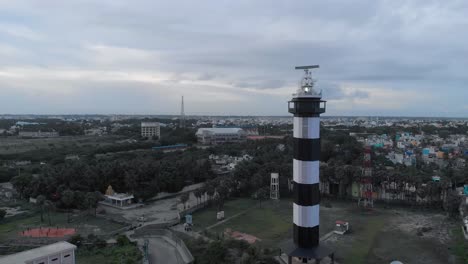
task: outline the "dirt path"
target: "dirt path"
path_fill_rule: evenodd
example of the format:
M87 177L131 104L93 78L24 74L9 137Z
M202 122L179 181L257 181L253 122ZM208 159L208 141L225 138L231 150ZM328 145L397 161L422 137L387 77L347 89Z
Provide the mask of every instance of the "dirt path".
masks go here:
M174 226L169 229L171 229L178 232L183 233L196 239L201 238L205 240L205 241L209 241L209 242L213 241L212 239L205 236L201 234L201 232L188 231L188 232L184 230L184 226L183 224L179 224L179 225Z
M244 214L250 210L256 207L257 206L253 206L239 213L225 219L212 225L205 228L205 230L208 230L215 227L223 224L232 219Z

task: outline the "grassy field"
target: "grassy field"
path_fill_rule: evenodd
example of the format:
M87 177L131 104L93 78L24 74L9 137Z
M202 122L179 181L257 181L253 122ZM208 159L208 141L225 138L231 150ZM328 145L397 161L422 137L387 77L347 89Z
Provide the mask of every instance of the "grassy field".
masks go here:
M0 154L8 155L9 154L16 154L25 152L29 151L40 150L50 150L64 148L72 148L91 147L93 148L101 146L113 145L115 141L121 137L111 136L96 137L76 136L68 136L66 137L47 138L31 139L27 139L11 137L2 139L0 142Z
M381 230L385 223L385 217L376 217L378 218L373 218L366 222L366 224L360 231L360 235L355 237L357 238L350 244L350 248L344 251L344 259L350 260L346 263L356 264L365 263L368 255L372 247L377 236Z
M36 216L30 216L26 217L22 216L15 216L1 222L0 223L0 241L2 241L6 239L17 237L19 232L24 230L23 226L32 226L36 225L40 223L40 219Z
M243 214L213 228L209 231L221 234L228 228L237 231L253 235L261 239L260 245L268 247L278 247L278 245L292 237L292 199L283 199L276 201L266 200L260 205L258 201L250 199L238 199L229 201L225 205L225 213L226 218L244 211L249 208L251 209ZM320 236L324 235L334 229L334 222L337 220L343 220L347 219L350 212L343 210L338 213L328 213L327 209L322 209L321 217ZM216 208L208 208L198 212L193 215L195 226L195 231L203 231L206 227L216 223Z
M76 228L78 233L86 236L91 233L96 233L101 235L123 227L123 225L108 221L108 220L97 218L91 215L74 215L71 217L72 223L67 223L67 213L51 212L50 214L52 227L67 227ZM18 233L28 228L45 227L49 226L47 214L44 214L44 222L40 221L40 212L35 212L29 214L19 215L3 220L0 224L0 242L9 239L19 238Z
M468 263L468 241L464 238L461 227L457 226L452 229L451 232L454 238L453 245L451 249L453 253L457 258L458 263Z
M408 208L398 208L386 209L377 207L372 211L364 211L358 208L356 203L350 202L330 201L331 207L327 208L322 205L320 213L320 235L322 236L334 230L336 220L348 221L351 226L351 232L343 236L334 235L322 243L334 248L336 258L339 263L389 263L393 260L399 260L405 263L428 264L467 263L468 244L461 236L458 225L454 230L454 221L447 219L443 212L419 211ZM256 200L240 199L226 202L226 217L232 216L250 207L245 213L210 229L212 233L222 234L227 228L255 236L263 240L257 244L262 247L277 248L292 237L292 201L287 199L263 202L261 208ZM195 230L202 230L206 227L216 223L216 208L209 208L194 214ZM426 227L429 231L420 233L421 227ZM460 262L450 262L458 257Z
M195 231L202 231L207 227L217 223L216 215L217 213L217 209L214 205L205 209L199 211L193 214L193 218L194 228ZM256 205L257 201L250 199L242 198L240 199L230 200L225 203L224 208L225 214L225 218L228 218Z
M97 263L95 264L102 263L106 263L106 261L108 261L107 257L103 254L93 254L95 255L87 254L77 254L76 257L76 264L88 264Z
M230 228L233 230L253 235L261 239L259 245L270 247L275 247L278 242L290 236L292 226L291 220L292 222L291 210L288 215L284 210L289 207L287 202L283 201L274 202L274 201L263 202L261 207L257 206L247 212L243 215L235 218L221 225L215 227L213 230L218 233L223 233L225 229Z
M104 264L137 263L141 263L142 256L141 252L136 245L132 244L121 246L116 245L114 246L110 246L100 249L88 250L84 248L79 248L77 252L76 259L76 264Z

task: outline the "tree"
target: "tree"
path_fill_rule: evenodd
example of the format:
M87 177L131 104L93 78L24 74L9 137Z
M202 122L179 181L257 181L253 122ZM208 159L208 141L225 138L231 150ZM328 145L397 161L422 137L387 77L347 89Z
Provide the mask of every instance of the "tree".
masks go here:
M62 194L61 202L62 200L62 202L68 210L67 219L67 223L70 223L70 219L71 207L74 201L74 192L70 190L65 190Z
M206 187L204 186L199 189L201 203L204 203L205 202L206 194Z
M6 211L2 209L0 209L0 220L2 220L6 215Z
M217 210L220 211L224 210L223 209L225 200L227 196L226 193L227 193L227 189L223 186L220 186L216 188L215 201L217 206Z
M458 214L461 201L461 197L454 191L450 191L447 196L446 204L446 208L448 213L450 217L456 217Z
M18 190L19 193L21 197L29 197L27 191L28 187L30 187L32 180L33 179L31 175L27 174L23 174L18 176L13 177L11 181L16 190Z
M344 199L346 190L345 185L345 180L346 174L344 166L341 166L344 164L336 164L334 177L336 181L339 185L339 197Z
M261 204L262 200L264 200L268 199L269 195L269 188L266 186L261 188L257 191L256 195L258 200L259 200L260 206L261 208Z
M44 202L46 201L46 197L44 195L40 195L36 197L36 204L40 209L40 213L41 223L44 222L43 214L44 212Z
M73 203L72 204L80 210L84 210L88 208L87 200L86 199L86 195L84 192L80 191L74 191Z
M221 264L227 262L226 258L228 250L223 244L221 241L217 241L210 243L204 254L205 257L200 259L200 264L212 264L217 263Z
M47 211L48 221L50 227L52 225L51 221L50 212L55 207L53 202L49 200L45 200L43 206Z
M131 193L135 193L135 189L138 187L137 180L138 177L135 171L131 170L126 172L125 173L125 183L126 187L130 190Z
M208 195L208 199L211 199L213 196L215 192L215 186L213 182L212 181L208 181L210 182L207 182L205 186L206 188L206 194Z
M98 200L95 193L93 192L88 192L85 197L86 201L86 205L88 210L88 215L89 213L89 209L95 208L93 209L95 209L97 208L97 204ZM96 209L95 211L95 215L96 213Z
M184 152L177 152L169 153L155 152L150 155L137 153L114 153L115 159L101 159L97 163L94 154L129 150L137 148L147 147L155 143L146 142L142 143L120 144L103 147L96 146L95 150L80 149L75 151L88 158L77 161L70 161L63 163L63 151L46 153L46 157L30 158L34 160L48 161L48 165L42 166L39 175L33 178L30 174L25 173L12 179L12 182L19 193L25 198L34 197L44 194L55 202L60 202L62 194L67 188L75 192L74 202L71 207L81 209L86 209L85 200L86 193L105 190L109 185L120 192L127 192L134 193L136 197L144 200L154 196L160 191L171 192L178 192L188 183L204 182L213 176L210 163L207 158L208 151L191 148ZM56 164L52 163L53 159L62 159ZM38 156L35 152L27 155ZM0 179L2 176L2 170L0 170ZM61 208L66 206L60 203Z
M197 205L198 205L200 201L199 201L201 198L201 191L202 190L198 189L194 191L194 194L197 199Z
M185 193L181 195L180 198L181 203L184 205L184 211L186 208L186 203L189 199L189 193Z
M104 196L99 191L95 191L94 193L96 198L96 205L94 209L94 214L96 217L98 204L99 202L104 200Z
M106 247L107 246L107 242L105 240L98 238L93 242L93 247L96 248L101 249Z
M77 246L78 247L80 247L83 241L83 237L79 234L76 234L69 238L68 242Z
M127 236L123 235L119 235L116 240L118 245L120 246L124 246L130 244L131 242L128 238Z

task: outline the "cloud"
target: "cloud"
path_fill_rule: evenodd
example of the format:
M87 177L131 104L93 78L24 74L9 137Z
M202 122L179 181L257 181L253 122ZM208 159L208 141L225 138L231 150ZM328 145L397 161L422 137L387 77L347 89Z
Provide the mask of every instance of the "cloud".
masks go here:
M329 110L332 109L332 114L343 112L348 114L344 115L354 115L358 114L363 115L391 115L396 116L400 115L407 116L406 112L411 110L415 105L419 106L421 110L427 106L437 102L436 98L430 94L421 94L415 91L395 89L390 87L374 86L366 86L350 84L343 84L342 92L342 96L335 99L329 100Z
M12 37L20 38L32 41L36 41L44 39L43 38L43 36L39 33L33 30L29 27L24 25L9 23L0 23L0 32L7 34Z
M90 112L177 113L181 94L186 95L187 113L288 115L286 109L281 107L296 89L302 73L294 70L294 66L313 63L320 64L321 68L314 71L314 77L318 79L317 87L324 89L324 99L328 100L329 114L438 115L442 112L459 116L467 116L462 109L452 110L453 105L465 105L467 76L468 37L462 34L468 25L468 3L462 0L407 1L397 0L375 1L296 1L294 5L285 0L275 2L242 0L233 2L208 1L204 2L182 1L141 1L137 4L126 1L40 1L0 1L0 92L9 99L0 106L0 113L6 111L51 113ZM40 108L31 103L29 95L40 99Z

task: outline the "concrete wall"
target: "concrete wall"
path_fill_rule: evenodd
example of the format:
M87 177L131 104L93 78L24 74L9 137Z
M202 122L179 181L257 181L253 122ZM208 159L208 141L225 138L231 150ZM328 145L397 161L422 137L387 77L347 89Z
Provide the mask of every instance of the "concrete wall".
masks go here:
M154 237L160 237L164 239L164 240L175 248L176 248L182 258L183 262L187 264L193 263L195 259L183 241L183 240L178 237L171 231L167 229L161 229L153 228L156 226L146 226L135 231L135 236L144 237L142 238L149 237L147 238Z

